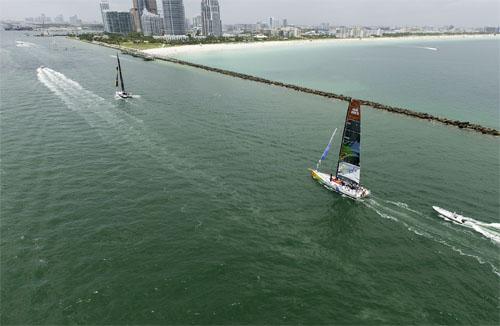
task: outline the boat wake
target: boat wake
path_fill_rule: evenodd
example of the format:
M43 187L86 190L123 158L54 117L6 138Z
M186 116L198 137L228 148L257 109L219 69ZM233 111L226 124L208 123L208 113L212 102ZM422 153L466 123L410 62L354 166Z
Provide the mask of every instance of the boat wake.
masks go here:
M417 46L416 48L428 50L433 51L438 51L438 48L432 47L427 47Z
M35 47L36 45L36 44L28 42L20 41L16 41L16 46L19 47L25 47L27 48L31 47Z
M80 116L99 134L104 141L113 144L119 143L121 145L113 147L118 151L123 151L123 156L129 156L131 152L138 155L151 158L161 162L159 166L187 178L186 183L193 183L197 185L197 189L216 200L223 197L229 197L228 201L241 208L251 209L259 206L254 200L243 194L229 184L220 179L209 175L193 162L182 155L177 155L161 137L151 138L155 136L154 131L146 129L144 123L119 105L114 101L109 101L84 88L77 82L56 71L46 67L39 67L37 71L38 80L63 101L68 108Z
M473 258L481 264L488 264L496 275L500 277L500 267L498 259L497 251L500 244L500 223L485 223L466 216L467 221L463 224L451 223L435 223L436 215L421 212L411 208L405 203L379 199L372 197L361 201L366 206L371 209L381 217L403 225L408 230L419 236L435 241L453 250L461 255ZM488 248L481 239L488 239L492 245ZM473 236L480 233L482 237ZM456 228L457 225L462 228Z

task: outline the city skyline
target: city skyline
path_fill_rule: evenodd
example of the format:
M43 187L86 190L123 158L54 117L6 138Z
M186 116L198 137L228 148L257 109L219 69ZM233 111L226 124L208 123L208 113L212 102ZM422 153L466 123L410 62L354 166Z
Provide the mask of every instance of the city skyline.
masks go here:
M296 0L255 0L251 2L240 0L225 0L219 1L223 10L224 24L247 23L254 23L272 16L281 19L287 18L291 24L305 25L326 22L342 25L387 25L391 26L400 25L434 25L481 26L490 25L495 26L500 25L500 4L494 0L391 0L367 1L369 0L339 1L310 0L306 3ZM50 17L55 17L61 14L65 17L76 15L86 21L101 21L99 5L99 1L87 0L74 0L70 2L65 0L18 0L14 3L4 0L0 0L0 19L21 19L32 16L37 16L42 13ZM186 18L199 16L201 0L184 0ZM110 4L115 10L128 11L132 6L132 0L109 0ZM157 3L161 7L161 0Z

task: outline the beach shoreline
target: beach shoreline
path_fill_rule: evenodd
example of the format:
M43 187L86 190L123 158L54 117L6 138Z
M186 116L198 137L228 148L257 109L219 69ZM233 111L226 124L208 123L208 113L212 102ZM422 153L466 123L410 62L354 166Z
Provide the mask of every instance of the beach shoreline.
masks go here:
M470 40L493 39L500 39L500 35L486 34L474 35L464 34L458 35L437 35L393 37L370 38L356 39L319 39L297 40L269 41L209 44L184 45L154 48L140 51L143 53L157 57L169 57L188 54L208 53L258 49L267 49L292 47L319 46L337 44L337 45L346 44L355 45L375 43L400 42L402 43L420 41L427 42L443 40Z

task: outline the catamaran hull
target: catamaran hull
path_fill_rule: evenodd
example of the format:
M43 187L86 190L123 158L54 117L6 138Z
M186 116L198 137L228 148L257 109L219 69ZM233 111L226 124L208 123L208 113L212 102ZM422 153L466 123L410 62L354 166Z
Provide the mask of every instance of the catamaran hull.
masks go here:
M370 191L369 190L360 186L356 189L352 189L339 183L334 182L330 181L330 175L325 173L320 172L316 170L310 169L312 178L329 190L340 194L356 200L364 198L370 195Z
M126 99L134 97L131 94L122 92L116 92L115 94L115 98L118 99Z

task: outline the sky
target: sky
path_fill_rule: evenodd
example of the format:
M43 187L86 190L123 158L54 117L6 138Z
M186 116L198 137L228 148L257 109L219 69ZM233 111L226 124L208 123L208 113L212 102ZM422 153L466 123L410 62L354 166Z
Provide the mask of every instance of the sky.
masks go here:
M391 26L400 25L429 25L440 26L444 25L467 26L500 26L500 0L219 0L221 8L221 16L224 24L243 23L253 23L266 20L271 16L280 19L286 18L290 24L318 24L324 22L339 25L386 25ZM38 16L43 13L51 17L62 14L67 18L72 15L76 14L85 21L100 21L99 0L0 0L0 19L19 19ZM201 0L184 0L187 18L199 15ZM131 6L133 0L109 0L112 10L128 10Z

